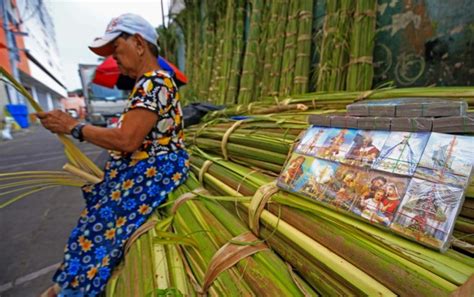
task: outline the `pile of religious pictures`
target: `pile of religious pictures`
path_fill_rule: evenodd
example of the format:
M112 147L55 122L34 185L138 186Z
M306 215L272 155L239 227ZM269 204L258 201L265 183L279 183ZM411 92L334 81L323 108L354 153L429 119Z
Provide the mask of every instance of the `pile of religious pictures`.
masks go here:
M371 131L313 126L307 130L286 164L278 180L278 185L282 188L308 197L338 210L345 211L379 226L389 228L395 232L424 244L444 251L448 247L455 220L460 210L464 197L464 192L469 182L474 162L474 138L467 136L459 136L436 133L418 132Z

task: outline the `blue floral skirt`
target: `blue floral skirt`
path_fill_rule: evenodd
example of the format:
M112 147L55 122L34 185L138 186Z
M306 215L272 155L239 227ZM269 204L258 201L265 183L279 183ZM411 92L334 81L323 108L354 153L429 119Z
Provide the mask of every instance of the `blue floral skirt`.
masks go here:
M63 291L63 296L95 296L103 291L112 272L122 258L124 245L130 237L147 219L154 209L166 200L167 194L171 192L184 182L188 175L189 166L188 155L184 149L174 152L160 155L141 160L137 162L129 159L109 160L106 165L104 175L104 180L100 183L83 187L83 193L87 204L81 215L77 225L72 231L65 249L64 261L54 276L53 281L59 284Z

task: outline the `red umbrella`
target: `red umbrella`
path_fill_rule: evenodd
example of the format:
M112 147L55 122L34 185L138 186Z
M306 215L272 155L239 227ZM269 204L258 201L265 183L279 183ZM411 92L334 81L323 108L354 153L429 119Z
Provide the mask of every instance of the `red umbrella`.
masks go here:
M115 85L120 89L133 89L134 80L128 77L121 74L120 73L118 66L115 60L110 56L103 61L96 69L95 76L92 82L99 85L110 88L114 88ZM174 65L165 59L159 56L158 61L161 68L169 72L173 77L178 85L178 86L186 84L188 81L187 77Z

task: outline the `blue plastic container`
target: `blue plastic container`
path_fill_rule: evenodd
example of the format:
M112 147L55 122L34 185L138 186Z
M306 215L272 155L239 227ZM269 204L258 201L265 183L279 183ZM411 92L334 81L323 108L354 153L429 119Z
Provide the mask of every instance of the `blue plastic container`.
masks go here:
M19 125L22 128L28 128L29 126L28 113L28 109L26 105L20 104L6 104L6 109Z

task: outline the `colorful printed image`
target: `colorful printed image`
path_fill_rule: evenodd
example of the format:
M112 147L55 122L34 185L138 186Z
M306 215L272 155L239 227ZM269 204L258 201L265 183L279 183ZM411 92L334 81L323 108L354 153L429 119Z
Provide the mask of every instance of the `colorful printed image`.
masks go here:
M394 221L391 227L395 231L429 245L438 247L443 250L448 240L454 224L455 219L463 201L463 193L462 189L438 183L434 183L414 178L410 182L409 187Z
M291 158L288 162L285 168L282 172L278 180L278 185L283 188L293 191L298 192L301 188L310 175L310 167L314 159L314 158L309 157L297 154L293 154Z
M305 134L299 144L295 149L295 152L303 154L312 156L316 156L318 149L322 146L325 139L325 132L331 130L331 128L327 128L314 126L307 130Z
M316 156L323 159L328 160L337 161L341 162L345 157L351 145L356 134L357 130L351 129L346 129L332 128L325 131L323 138L323 143L321 147L317 150Z
M474 162L474 142L472 137L466 136L452 135L436 133L431 133L430 137L417 168L415 172L415 177L437 182L463 187L466 186L472 170Z
M318 200L321 200L326 189L328 184L335 179L336 172L339 165L338 163L318 159L314 159L313 163L311 164L309 177L305 179L305 182L300 191L302 193Z
M347 153L342 161L343 163L351 165L356 166L370 167L380 154L381 150L388 136L389 132L383 131L374 131L356 130L354 135L353 140Z
M369 172L366 170L354 167L344 165L340 165L337 170L334 179L329 183L324 195L324 201L342 209L348 210L358 203L358 199L369 190L368 185Z
M371 171L369 178L367 180L367 184L365 192L361 194L358 198L352 205L350 210L373 223L378 223L386 226L390 225L397 210L405 194L408 185L409 179L402 177L380 173L381 172Z
M412 176L414 173L430 135L430 133L391 132L386 141L379 156L375 161L371 168L393 173Z

